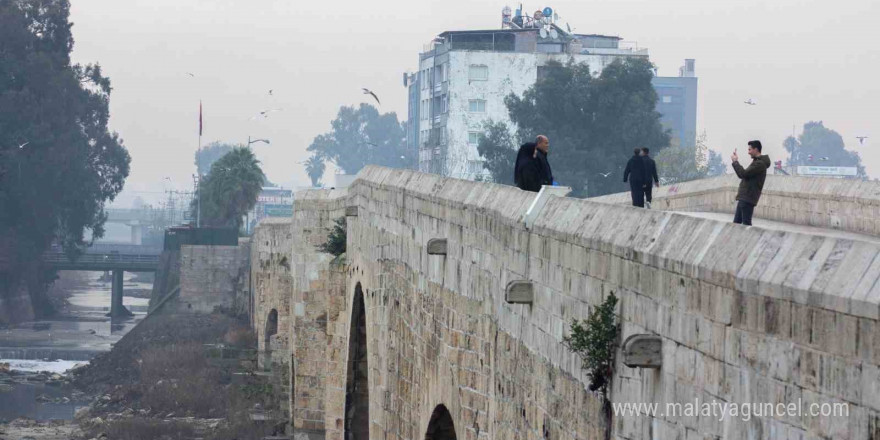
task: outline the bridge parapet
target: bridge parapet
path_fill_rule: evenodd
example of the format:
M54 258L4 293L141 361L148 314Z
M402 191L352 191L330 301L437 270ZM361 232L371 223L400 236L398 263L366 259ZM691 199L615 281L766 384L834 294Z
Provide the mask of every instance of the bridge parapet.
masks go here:
M840 230L880 237L880 182L813 177L768 175L761 199L755 210L755 216L764 219L794 224ZM687 211L733 213L739 179L733 174L664 186L653 190L654 208L670 211ZM631 205L631 199L628 192L589 199L593 201L623 205Z
M293 426L327 438L343 438L344 432L369 432L370 437L423 438L439 405L447 409L457 435L468 438L601 438L606 428L618 439L684 438L685 434L743 439L757 431L792 433L788 437L865 438L880 419L880 402L871 391L880 378L880 246L872 243L739 226L711 220L562 197L549 200L528 231L522 219L535 194L504 186L464 181L407 171L367 166L346 192L299 192L291 226L292 274ZM700 418L632 416L607 424L600 397L586 390L589 381L579 360L562 343L572 319L581 319L613 291L620 299L621 341L634 333L659 336L663 359L659 370L627 368L619 351L610 400L620 403L712 401L742 403L846 403L851 417L822 419L761 416L746 420L707 421ZM358 206L358 217L348 217L346 262L342 265L314 249L347 206ZM506 285L515 279L532 282L532 304L509 304L504 298ZM428 255L427 242L445 237L446 255Z

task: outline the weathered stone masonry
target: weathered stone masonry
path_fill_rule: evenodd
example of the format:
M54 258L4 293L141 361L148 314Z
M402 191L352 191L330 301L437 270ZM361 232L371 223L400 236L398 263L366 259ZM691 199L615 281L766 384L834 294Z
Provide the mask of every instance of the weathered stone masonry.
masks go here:
M638 333L657 334L663 340L663 364L660 370L630 369L618 362L611 395L613 402L752 402L847 402L851 414L848 418L754 417L750 421L678 416L616 417L611 428L616 439L736 439L877 438L880 403L880 285L880 248L875 244L744 227L703 219L566 198L550 199L530 231L522 227L522 217L534 195L508 187L455 180L407 171L367 167L347 191L300 191L292 224L292 369L294 373L292 420L295 429L312 437L342 439L346 428L357 430L360 422L358 388L348 380L352 351L349 342L357 285L364 296L369 438L424 438L427 432L449 434L441 419L450 418L457 438L604 439L605 425L599 398L588 392L580 361L560 344L571 319L581 319L613 290L620 298L623 337ZM357 206L357 217L348 217L348 251L344 265L312 247L324 240L333 218L344 215L346 206ZM520 278L533 282L536 300L530 306L504 303L504 285ZM447 255L428 255L425 246L430 238L447 238Z

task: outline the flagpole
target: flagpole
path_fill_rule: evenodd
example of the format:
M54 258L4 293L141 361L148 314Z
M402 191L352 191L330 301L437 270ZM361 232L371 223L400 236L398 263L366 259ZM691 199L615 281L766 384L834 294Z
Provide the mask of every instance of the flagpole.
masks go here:
M201 146L202 128L202 104L200 100L199 115L199 131L197 153L197 173L198 177L197 184L197 228L200 228L201 198L201 172L200 167L201 159L200 150Z

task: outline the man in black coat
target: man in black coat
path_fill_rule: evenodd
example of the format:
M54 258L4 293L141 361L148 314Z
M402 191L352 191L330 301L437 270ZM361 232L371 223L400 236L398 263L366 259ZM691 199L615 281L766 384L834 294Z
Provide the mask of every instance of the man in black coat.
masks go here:
M659 187L659 179L657 174L656 163L649 155L649 148L643 147L641 150L642 157L645 162L646 172L646 182L644 186L645 200L645 205L649 210L651 207L653 186Z
M624 171L623 182L629 181L630 185L633 206L640 207L644 207L644 199L645 193L644 186L648 180L647 177L645 162L641 156L641 150L636 148L633 155L628 162Z
M549 141L547 137L543 135L539 135L534 143L527 143L522 145L519 150L515 164L514 177L514 182L516 186L525 191L539 192L542 185L552 185L554 181L549 163L547 159L547 154L549 150Z
M748 141L748 153L752 160L751 164L745 169L739 162L736 150L731 157L732 165L737 175L741 180L736 198L737 202L734 223L746 225L752 225L752 218L754 209L760 198L768 169L772 163L768 155L762 155L762 145L759 140Z

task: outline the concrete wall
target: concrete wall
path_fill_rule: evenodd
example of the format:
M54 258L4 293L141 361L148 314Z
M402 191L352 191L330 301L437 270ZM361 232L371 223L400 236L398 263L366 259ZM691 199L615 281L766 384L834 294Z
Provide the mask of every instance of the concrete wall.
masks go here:
M234 315L247 316L250 293L248 280L250 263L250 242L241 238L238 246L183 245L180 251L180 291L176 306L180 311L206 313L221 310L229 312Z
M766 180L761 199L755 210L754 217L777 221L846 231L876 236L880 235L880 182L811 177L768 175ZM671 211L723 212L733 214L739 180L734 174L655 188L653 192L653 208ZM629 192L594 198L592 201L625 205L632 204Z
M692 416L616 417L610 427L617 439L734 439L879 438L880 414L880 247L871 243L741 227L722 222L570 198L551 198L530 231L523 227L521 218L535 195L509 187L368 166L345 194L319 190L299 194L292 224L294 323L294 427L312 437L341 439L352 412L346 411L347 373L354 293L359 286L365 302L370 438L423 438L435 407L448 407L458 438L602 439L606 426L599 396L585 390L589 380L581 368L581 361L561 344L571 319L581 319L613 291L619 298L623 338L636 333L658 334L663 340L663 367L659 370L629 369L618 360L611 392L612 402L702 402L848 403L849 418L754 417L749 420ZM358 206L358 217L348 217L348 252L344 266L304 245L319 242L334 218L347 206ZM532 305L509 305L503 299L507 281L526 278L534 284L536 297ZM424 246L431 237L448 239L447 256L427 256Z

